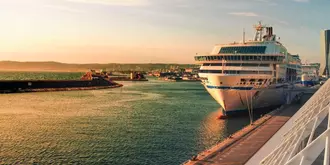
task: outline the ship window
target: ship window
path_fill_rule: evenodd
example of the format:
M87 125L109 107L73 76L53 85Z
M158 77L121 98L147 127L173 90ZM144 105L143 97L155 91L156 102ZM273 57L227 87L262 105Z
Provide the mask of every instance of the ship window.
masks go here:
M222 73L222 71L220 70L201 70L198 72L203 73Z
M242 66L258 66L258 64L253 64L247 63L243 63Z
M266 46L239 46L237 47L223 47L221 48L219 53L222 54L237 54L235 53L242 54L264 54L266 49Z
M220 73L229 74L264 74L271 75L272 73L272 71L250 71L234 70L226 70L222 72L222 70L200 70L199 73L218 73L222 74ZM252 80L249 80L251 81L253 80L254 82L255 80L256 79L252 79ZM244 81L246 80L242 80L240 81Z
M248 64L244 63L243 64L239 63L224 63L224 66L238 66L236 67L245 66L256 66L254 67L263 66L268 66L268 64L254 64L246 63ZM203 66L222 66L222 63L204 63Z

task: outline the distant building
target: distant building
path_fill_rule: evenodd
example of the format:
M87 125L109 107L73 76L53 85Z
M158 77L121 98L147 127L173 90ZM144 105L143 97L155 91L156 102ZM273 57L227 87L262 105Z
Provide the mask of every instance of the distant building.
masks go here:
M153 75L157 77L160 77L161 76L161 72L154 72Z
M328 63L330 62L329 59L330 39L330 30L324 30L322 31L321 32L321 66L320 75L325 77L329 77L329 68L330 64Z
M198 73L199 69L200 68L186 68L185 71L187 73L192 73L193 74Z

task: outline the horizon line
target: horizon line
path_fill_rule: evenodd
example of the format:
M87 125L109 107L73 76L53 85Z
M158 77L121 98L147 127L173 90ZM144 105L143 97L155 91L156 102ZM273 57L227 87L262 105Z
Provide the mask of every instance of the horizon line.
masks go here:
M151 62L147 63L120 63L122 62L116 63L70 63L55 61L21 61L5 60L0 60L0 62L10 62L27 63L51 63L68 64L82 65L91 64L104 64L102 65L107 64L168 64L185 65L196 65L198 64L190 63L156 63L158 62L154 63L149 63Z

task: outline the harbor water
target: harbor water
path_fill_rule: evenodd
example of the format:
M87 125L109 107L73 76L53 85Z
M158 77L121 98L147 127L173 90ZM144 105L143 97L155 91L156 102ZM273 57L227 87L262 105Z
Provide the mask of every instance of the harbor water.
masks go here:
M218 120L219 106L209 95L199 82L167 82L150 79L150 82L123 82L124 87L115 89L80 91L51 92L4 94L0 94L0 164L115 164L179 164L223 139L250 123L248 117L233 118L226 120ZM54 77L73 76L69 73L60 75L53 73L44 73L46 77L50 74ZM12 75L13 74L0 74L5 76ZM74 75L80 77L79 73Z

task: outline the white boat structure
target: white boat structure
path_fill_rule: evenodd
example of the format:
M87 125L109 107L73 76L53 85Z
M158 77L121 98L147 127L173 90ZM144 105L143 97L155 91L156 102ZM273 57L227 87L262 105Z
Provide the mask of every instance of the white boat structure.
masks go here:
M291 55L287 50L277 39L272 27L263 25L260 23L254 26L256 31L254 39L249 41L245 41L245 32L243 35L243 41L226 44L215 45L212 52L206 55L199 55L195 56L196 63L201 65L199 75L205 88L210 94L222 107L223 111L223 115L233 115L239 112L251 112L252 109L257 109L274 106L282 105L285 101L285 92L284 88L295 82L300 81L301 69L301 62L298 55Z
M318 84L319 82L319 72L320 65L316 63L314 63L309 64L303 64L302 67L302 73L303 73L301 77L301 82L303 86L313 86Z

